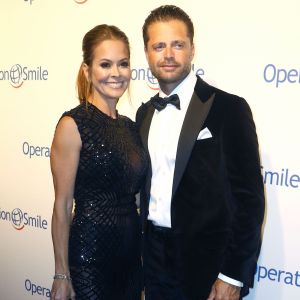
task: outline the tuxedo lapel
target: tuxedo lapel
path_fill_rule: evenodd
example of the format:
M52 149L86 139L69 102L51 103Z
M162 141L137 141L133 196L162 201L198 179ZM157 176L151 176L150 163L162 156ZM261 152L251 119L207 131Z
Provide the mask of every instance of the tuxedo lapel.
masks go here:
M141 123L140 129L140 133L144 147L146 148L144 149L148 149L148 139L149 131L152 119L155 109L151 104L149 107L147 107L145 114Z
M148 152L149 154L148 143L148 139L150 127L153 116L155 109L151 104L150 106L146 107L146 110L144 115L142 118L142 120L140 128L140 133L141 137L144 147ZM148 170L145 182L145 187L146 199L150 200L150 192L152 173L152 171L151 162L149 167Z
M188 161L195 142L200 131L208 114L216 94L212 94L206 102L202 102L195 92L194 92L189 105L183 124L179 138L177 150L175 167L173 183L172 194L172 198L173 198L182 177Z

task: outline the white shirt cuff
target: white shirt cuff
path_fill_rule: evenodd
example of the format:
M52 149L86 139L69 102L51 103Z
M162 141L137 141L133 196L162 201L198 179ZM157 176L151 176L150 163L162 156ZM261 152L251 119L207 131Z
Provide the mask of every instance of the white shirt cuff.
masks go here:
M236 286L239 287L243 287L243 283L237 280L231 278L221 273L219 273L218 278L222 280L223 280L223 281Z

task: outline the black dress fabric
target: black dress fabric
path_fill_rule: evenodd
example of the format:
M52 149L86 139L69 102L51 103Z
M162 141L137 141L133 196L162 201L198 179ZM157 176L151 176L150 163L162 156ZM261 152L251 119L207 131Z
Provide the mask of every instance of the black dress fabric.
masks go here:
M141 225L135 202L135 195L138 191L145 176L148 163L148 157L143 147L135 125L129 118L118 115L115 120L105 114L92 104L82 104L62 115L72 117L76 123L82 140L82 145L74 190L75 211L70 230L69 247L69 263L73 286L76 294L76 300L140 300L141 288Z

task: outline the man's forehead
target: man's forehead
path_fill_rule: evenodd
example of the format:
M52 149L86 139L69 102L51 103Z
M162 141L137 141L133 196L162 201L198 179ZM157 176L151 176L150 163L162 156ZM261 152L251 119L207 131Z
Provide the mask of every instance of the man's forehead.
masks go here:
M150 39L155 39L155 40L159 39L166 40L183 40L187 38L188 38L188 33L186 25L182 21L176 20L172 20L168 21L164 21L166 22L158 21L153 23L149 25L148 30L148 34Z

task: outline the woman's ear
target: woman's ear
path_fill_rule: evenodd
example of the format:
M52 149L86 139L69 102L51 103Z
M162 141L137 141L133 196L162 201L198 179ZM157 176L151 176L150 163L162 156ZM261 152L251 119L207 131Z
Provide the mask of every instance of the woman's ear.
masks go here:
M82 63L82 67L85 77L88 83L90 80L89 71L89 67L86 63Z

